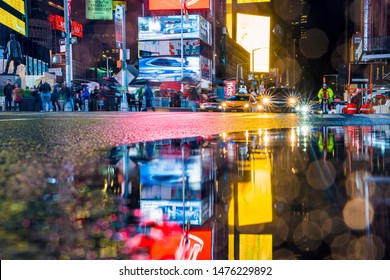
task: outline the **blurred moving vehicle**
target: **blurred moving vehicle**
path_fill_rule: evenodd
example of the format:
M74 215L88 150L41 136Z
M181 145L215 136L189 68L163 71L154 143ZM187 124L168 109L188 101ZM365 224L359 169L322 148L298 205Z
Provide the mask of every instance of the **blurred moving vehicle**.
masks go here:
M219 99L218 96L210 96L204 102L200 104L200 111L205 112L219 112L223 111L223 108L222 103L225 101Z
M300 97L294 88L272 87L267 90L267 92L263 95L258 97L258 100L262 107L260 111L269 112L297 112L296 108L300 103Z
M249 94L245 94L237 93L238 94L231 95L226 101L222 103L223 109L223 111L228 112L256 112L260 110L261 108L258 103L254 95Z

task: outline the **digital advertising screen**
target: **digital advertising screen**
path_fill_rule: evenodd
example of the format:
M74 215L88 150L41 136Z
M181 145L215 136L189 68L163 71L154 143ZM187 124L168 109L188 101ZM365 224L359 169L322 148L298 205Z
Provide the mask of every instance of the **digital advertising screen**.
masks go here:
M11 7L13 8L17 11L24 15L25 15L25 2L22 0L3 0L3 2L7 4Z
M65 31L65 26L64 17L63 17L59 15L50 14L49 17L49 22L51 23L52 29L63 31ZM78 37L82 38L83 36L83 26L82 24L75 21L71 21L71 34Z
M179 56L181 53L181 40L166 40L162 41L158 40L154 40L152 41L140 41L139 44L140 57L157 56ZM184 55L200 55L200 39L187 39L183 41L183 51Z
M237 13L237 25L236 29L237 33L236 41L250 53L251 57L251 66L250 68L252 72L260 72L269 73L269 62L270 40L270 17L262 16L256 16L247 14L243 14Z
M189 15L188 21L184 19L182 28L182 18L179 14L179 16L171 16L149 17L138 17L138 38L140 41L145 40L162 40L181 39L181 34L183 34L183 38L188 39L195 39L205 37L205 31L201 32L200 27L200 15Z
M153 11L164 10L180 10L181 8L181 1L179 0L149 0L149 10ZM187 2L187 6L188 10L199 9L209 9L210 7L210 0L188 0Z
M181 61L181 57L175 56L163 56L161 57L155 57L139 58L139 74L138 78L147 79L151 81L157 82L170 81L180 81L182 78L181 73L183 64L183 77L190 77L196 80L200 80L201 71L200 68L200 56L184 56L184 62Z
M25 22L13 15L7 11L1 8L0 9L0 24L2 24L19 33L23 35L26 35L26 26Z
M112 0L86 0L85 4L86 18L92 20L112 20L113 18L113 7Z

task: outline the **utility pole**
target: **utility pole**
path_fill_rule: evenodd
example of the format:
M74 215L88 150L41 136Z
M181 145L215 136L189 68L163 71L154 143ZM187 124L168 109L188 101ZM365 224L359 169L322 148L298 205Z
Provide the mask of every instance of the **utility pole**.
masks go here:
M121 106L121 111L128 111L128 104L126 96L128 84L128 78L127 61L126 63L127 58L126 41L126 16L125 5L121 5L122 21L122 55L123 53L122 62L123 83L122 94Z

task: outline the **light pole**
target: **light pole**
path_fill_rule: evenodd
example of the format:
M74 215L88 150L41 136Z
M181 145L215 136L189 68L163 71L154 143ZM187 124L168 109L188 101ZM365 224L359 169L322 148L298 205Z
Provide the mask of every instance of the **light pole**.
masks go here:
M106 60L106 74L109 79L110 76L109 65L108 60L112 58L110 57L109 57L104 54L101 56L104 57Z
M252 57L251 56L252 60L251 66L252 70L252 74L253 73L255 72L254 65L255 67L255 62L254 55L255 51L263 49L270 49L267 47L260 47L252 49L251 53Z

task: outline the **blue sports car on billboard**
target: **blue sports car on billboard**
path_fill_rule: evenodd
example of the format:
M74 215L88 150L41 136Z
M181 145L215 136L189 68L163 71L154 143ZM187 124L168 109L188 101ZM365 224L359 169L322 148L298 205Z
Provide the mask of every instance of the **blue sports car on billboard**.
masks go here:
M164 29L163 32L165 34L174 34L181 33L181 24L178 24L171 26ZM183 24L183 33L189 33L194 32L199 30L197 27L196 29L190 24Z
M157 57L139 58L139 78L146 79L153 81L159 82L166 81L181 81L181 75L182 65L180 57L171 57L167 56L165 57ZM200 75L199 57L186 57L183 66L183 75L191 77L195 79L199 79Z

